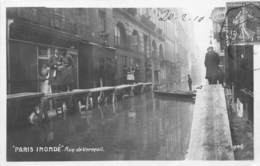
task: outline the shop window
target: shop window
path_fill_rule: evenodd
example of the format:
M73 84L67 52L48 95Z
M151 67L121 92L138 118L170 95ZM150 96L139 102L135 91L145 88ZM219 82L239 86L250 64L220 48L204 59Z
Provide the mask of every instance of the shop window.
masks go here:
M38 47L38 59L49 59L49 58L51 54L51 48L45 47Z
M133 50L138 51L139 51L139 46L140 44L139 39L139 35L137 31L135 30L134 30L131 37L131 45Z
M126 32L124 26L120 21L119 24L118 22L114 29L114 41L115 45L120 45L118 46L126 47L127 45L127 37Z
M114 42L116 45L120 45L121 42L120 37L121 39L120 35L120 31L118 26L115 26L114 31Z

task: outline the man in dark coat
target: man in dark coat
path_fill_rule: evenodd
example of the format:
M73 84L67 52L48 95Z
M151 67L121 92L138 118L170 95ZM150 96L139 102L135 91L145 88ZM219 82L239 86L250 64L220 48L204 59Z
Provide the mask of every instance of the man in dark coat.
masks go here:
M218 73L218 66L220 61L220 57L219 56L213 49L213 47L209 47L207 50L208 52L206 53L205 60L206 74L206 79L208 79L209 84L215 84L217 83Z
M192 91L192 80L189 74L188 75L188 82L189 90Z

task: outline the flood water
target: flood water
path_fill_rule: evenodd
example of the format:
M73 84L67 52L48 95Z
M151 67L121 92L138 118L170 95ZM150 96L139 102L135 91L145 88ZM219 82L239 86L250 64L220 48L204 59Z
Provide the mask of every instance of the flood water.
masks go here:
M108 105L101 108L97 108L83 113L78 113L54 119L39 125L8 131L7 136L7 161L57 161L80 160L184 160L188 149L193 112L193 103L190 101L178 100L171 98L167 98L155 97L151 92L126 99L115 105ZM52 149L47 149L52 152L42 150L45 147L60 147L60 151L53 152ZM80 148L86 150L79 152ZM37 149L42 148L38 153Z

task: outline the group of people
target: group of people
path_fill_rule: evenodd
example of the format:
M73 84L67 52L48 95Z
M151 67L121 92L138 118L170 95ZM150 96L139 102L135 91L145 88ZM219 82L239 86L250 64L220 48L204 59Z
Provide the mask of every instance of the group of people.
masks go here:
M136 67L126 67L126 65L124 65L123 72L123 76L122 78L124 83L129 84L133 84L138 82L139 80L139 73L140 75L138 65L134 66Z
M135 72L134 68L129 68L127 72L127 83L132 84L135 82Z
M40 88L43 93L50 93L55 92L53 93L64 91L68 91L72 90L74 81L74 77L73 72L74 62L73 58L68 51L65 51L61 53L56 49L55 49L53 54L50 58L48 62L49 63L44 63L41 65L39 77L40 83Z

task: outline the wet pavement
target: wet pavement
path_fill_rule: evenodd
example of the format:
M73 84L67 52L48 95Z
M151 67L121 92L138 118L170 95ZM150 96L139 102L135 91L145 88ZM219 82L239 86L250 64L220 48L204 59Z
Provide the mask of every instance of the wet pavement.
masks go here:
M194 102L170 98L154 97L150 91L149 93L125 99L117 104L97 108L93 110L57 118L39 125L29 126L25 128L7 131L7 161L49 161L92 160L184 160L188 149L193 112Z

